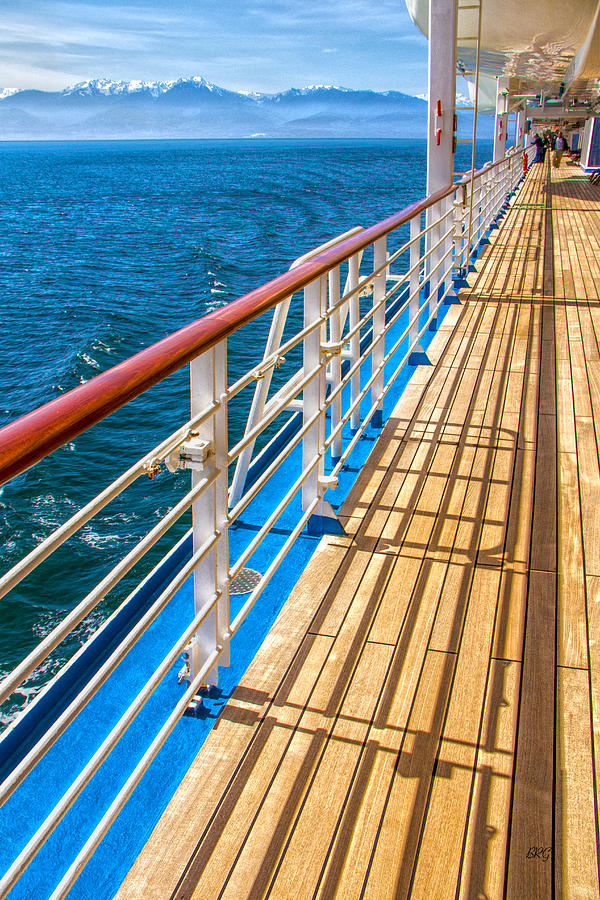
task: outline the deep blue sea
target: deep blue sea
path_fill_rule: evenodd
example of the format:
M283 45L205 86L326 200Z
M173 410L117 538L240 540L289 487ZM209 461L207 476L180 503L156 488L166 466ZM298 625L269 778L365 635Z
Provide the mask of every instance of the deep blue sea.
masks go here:
M4 198L0 210L0 424L6 423L83 382L162 337L287 269L295 257L355 225L371 225L425 194L426 142L418 140L248 141L110 142L0 144L0 181ZM188 417L187 371L182 371L6 486L0 491L0 551L3 572L105 485ZM0 603L0 674L7 672L166 511L184 474L168 480L142 481L87 526L56 555ZM5 713L14 713L79 645L84 636L120 602L132 581L126 579L54 654ZM258 322L250 346L247 339L230 341L230 382L260 351L265 322ZM470 166L470 148L460 146L456 166L462 172ZM477 165L491 158L491 144L480 144ZM242 421L229 423L234 436L242 431ZM188 526L182 519L177 536Z

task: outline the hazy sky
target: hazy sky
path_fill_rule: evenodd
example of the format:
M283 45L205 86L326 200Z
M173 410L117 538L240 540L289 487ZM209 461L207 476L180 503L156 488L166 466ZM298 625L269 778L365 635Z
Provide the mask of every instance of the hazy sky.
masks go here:
M233 90L275 91L317 83L376 90L392 89L417 94L427 91L427 42L411 22L403 0L175 0L7 0L0 0L0 87L55 90L89 78L160 80L198 75Z

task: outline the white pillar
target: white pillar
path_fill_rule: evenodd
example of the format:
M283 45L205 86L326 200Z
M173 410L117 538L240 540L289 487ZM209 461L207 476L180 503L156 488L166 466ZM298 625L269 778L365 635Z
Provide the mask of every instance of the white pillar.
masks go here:
M505 76L497 78L497 90L493 162L495 162L503 158L506 153L506 145L508 118L508 106L509 98L508 91L509 79Z
M457 0L437 0L429 3L429 70L427 188L428 194L448 186L453 181L453 145L456 84L456 50Z
M517 113L516 129L515 134L515 147L519 149L523 149L524 145L525 114L524 108L520 107Z
M428 195L449 186L453 182L454 170L454 124L456 89L456 54L457 0L436 0L429 3L429 36L428 47L429 61L427 191ZM428 278L435 265L438 254L434 253L425 260L425 287L430 299L430 306L436 306L437 298L430 295L431 288ZM428 231L425 240L426 254L438 239L437 226ZM436 221L434 211L431 207L426 213L426 226L435 225ZM435 329L435 321L429 326Z
M199 426L195 437L208 443L208 454L205 467L192 469L192 489L196 486L201 478L217 469L219 474L215 482L192 505L193 533L193 551L197 551L219 531L221 536L217 544L198 565L194 573L194 613L198 613L217 594L218 602L192 640L190 666L190 677L194 678L218 645L224 647L218 664L229 666L229 600L228 585L229 563L227 509L228 480L227 475L227 412L225 395L227 380L227 356L226 339L193 360L190 365L191 397L191 415L196 416L211 403L217 400L221 405L214 415ZM216 664L205 680L207 684L218 684L218 668Z

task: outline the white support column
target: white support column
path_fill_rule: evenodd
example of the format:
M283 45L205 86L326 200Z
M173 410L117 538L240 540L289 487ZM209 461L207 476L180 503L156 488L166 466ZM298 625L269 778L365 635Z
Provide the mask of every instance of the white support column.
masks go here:
M515 148L522 150L524 146L525 130L525 109L521 106L518 110L517 115L515 137Z
M222 342L193 361L190 366L191 396L191 413L194 417L215 400L221 404L215 415L200 426L194 438L208 443L205 469L192 469L192 487L216 468L219 474L215 482L192 506L193 533L193 549L195 553L216 531L220 532L220 540L194 571L194 609L197 614L216 594L220 594L216 607L207 618L193 639L190 657L190 674L192 679L219 644L223 649L219 665L229 665L229 603L228 582L229 568L227 514L228 485L227 472L227 412L225 395L227 374L227 361L226 342ZM216 684L219 678L216 665L207 678L207 684Z
M437 0L429 3L429 33L428 48L429 54L427 191L428 195L452 184L454 169L453 145L456 86L456 58L457 0ZM428 278L439 256L437 252L425 260L425 288L428 293L433 289ZM425 245L426 254L439 239L439 229L435 226L426 234ZM436 208L430 208L426 214L426 227L435 224ZM435 305L437 298L430 295L430 307ZM436 328L433 321L431 327Z
M372 375L383 361L385 352L385 303L373 314L373 343L377 342L373 349L371 356L372 362ZM373 298L374 305L383 300L386 292L386 269L374 277ZM382 237L374 243L374 270L383 266L387 259L386 238ZM384 374L382 370L374 382L371 389L371 402L373 406L384 388ZM371 421L375 427L380 427L382 423L382 401Z
M453 179L453 129L455 109L456 81L456 50L457 0L436 0L429 4L429 61L427 195L451 184Z
M509 77L503 76L497 79L496 115L495 120L494 148L493 161L495 162L503 158L506 153L506 148L508 116L509 93L508 95Z

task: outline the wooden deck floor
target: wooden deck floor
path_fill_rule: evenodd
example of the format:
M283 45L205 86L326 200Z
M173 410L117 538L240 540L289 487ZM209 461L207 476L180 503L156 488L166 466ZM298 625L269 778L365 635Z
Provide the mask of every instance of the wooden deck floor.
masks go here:
M347 536L325 539L117 896L119 900L204 898L480 898L598 898L598 761L600 757L600 227L600 191L564 162L549 185L546 167L534 167L461 296L462 304L452 307L429 352L432 365L419 367L343 510Z

